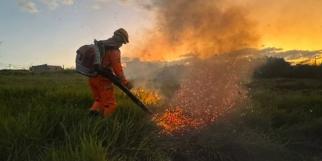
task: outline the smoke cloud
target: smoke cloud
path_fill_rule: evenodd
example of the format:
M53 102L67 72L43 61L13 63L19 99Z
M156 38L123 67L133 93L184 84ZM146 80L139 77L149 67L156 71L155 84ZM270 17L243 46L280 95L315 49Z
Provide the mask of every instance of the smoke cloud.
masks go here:
M249 18L246 10L227 1L223 0L206 0L202 1L198 0L164 0L162 1L152 0L143 4L140 3L141 6L155 14L155 26L152 31L147 32L145 38L136 51L136 55L141 59L149 61L168 61L181 59L182 63L181 67L173 66L166 72L159 72L156 80L161 81L161 91L171 91L171 95L168 95L164 113L159 114L155 117L156 123L169 133L184 131L189 128L206 126L214 121L229 111L234 107L242 103L247 97L247 92L242 83L245 79L249 79L254 67L247 57L247 54L253 55L258 53L257 50L240 50L242 49L256 47L259 40L259 35L257 34L256 23ZM178 83L178 86L172 87L168 85L169 89L167 89L167 81L171 84ZM168 71L174 71L178 73L169 75ZM144 71L149 70L147 67ZM168 63L174 63L174 61Z
M251 21L247 16L247 12L242 8L228 4L223 1L214 1L208 0L204 1L194 0L178 0L174 1L170 0L165 0L161 1L151 1L142 6L156 13L156 27L146 35L149 35L143 44L140 45L137 55L138 55L145 60L171 60L180 58L180 56L193 53L201 57L209 57L209 56L239 49L256 46L259 38L256 32L256 27L255 22Z

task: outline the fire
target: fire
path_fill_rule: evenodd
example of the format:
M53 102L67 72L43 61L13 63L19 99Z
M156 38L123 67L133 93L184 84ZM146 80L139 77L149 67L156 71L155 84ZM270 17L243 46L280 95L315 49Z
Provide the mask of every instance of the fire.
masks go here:
M199 128L206 124L205 123L204 120L193 118L192 115L187 112L184 111L183 108L178 107L172 108L173 107L166 109L163 113L154 115L152 120L156 123L156 125L160 127L162 133L167 134L182 134L187 131ZM162 98L158 91L146 88L136 88L132 90L135 95L142 100L142 102L146 105L150 107L153 106L157 106L162 100Z
M135 88L134 90L133 88L133 93L141 100L142 100L145 105L152 106L158 105L161 101L161 97L159 93L158 92L158 91L150 89L144 88Z
M255 23L243 8L235 6L226 6L220 1L197 1L179 0L175 1L165 0L157 3L152 3L156 18L156 23L152 31L148 32L146 37L142 38L143 42L138 45L135 53L141 60L165 61L178 60L184 55L194 55L201 59L200 61L193 59L185 68L183 78L180 82L180 87L171 97L167 99L164 112L154 116L154 120L161 129L163 133L170 134L183 134L187 131L204 127L216 121L221 116L226 113L242 100L245 92L240 86L240 81L241 75L245 75L243 71L243 66L231 56L222 56L229 52L245 48L258 47L259 37ZM139 98L143 98L143 102L148 103L161 101L152 96L151 98L143 92L138 91Z
M169 135L183 135L190 131L197 131L214 123L219 119L223 117L236 106L244 102L247 98L247 89L242 86L241 82L245 79L249 78L251 74L250 74L253 68L248 59L242 56L226 55L227 56L222 55L206 60L198 60L190 65L185 67L185 74L180 82L180 86L166 102L164 112L156 114L153 118L153 121L161 128L161 133ZM245 54L244 52L234 53L235 54Z
M163 133L168 134L183 134L183 132L185 132L191 129L195 129L202 126L203 124L202 120L194 119L186 113L185 113L182 108L178 107L177 107L173 109L167 109L163 114L154 116L153 120L155 121L157 125L161 128Z
M209 109L202 111L202 115L197 115L194 113L185 111L182 107L175 107L173 108L171 107L167 109L161 114L157 114L153 117L153 121L161 128L161 133L169 135L182 135L192 130L198 130L209 125L214 122L221 116L227 112L228 112L229 107L225 110L214 112L213 112Z

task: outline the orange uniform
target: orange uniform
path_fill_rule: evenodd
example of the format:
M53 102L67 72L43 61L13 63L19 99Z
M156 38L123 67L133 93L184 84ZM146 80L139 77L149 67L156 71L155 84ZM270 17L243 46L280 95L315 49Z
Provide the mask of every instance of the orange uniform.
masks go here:
M115 110L116 108L116 102L114 94L114 89L112 83L109 79L104 77L100 75L96 76L89 79L89 82L93 96L95 100L91 108L91 110L100 112L104 117L110 116ZM102 65L103 69L111 69L114 73L115 75L119 77L123 84L127 84L128 83L124 76L123 69L121 65L120 54L120 50L115 48L115 49L111 48L113 49L107 49L102 59Z

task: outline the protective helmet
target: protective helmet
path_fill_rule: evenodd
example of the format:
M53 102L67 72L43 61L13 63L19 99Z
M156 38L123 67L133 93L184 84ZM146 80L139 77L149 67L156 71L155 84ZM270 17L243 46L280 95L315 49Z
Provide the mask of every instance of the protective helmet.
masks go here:
M114 37L115 37L119 36L122 40L124 44L128 43L129 41L128 34L126 30L122 28L119 29L114 32Z

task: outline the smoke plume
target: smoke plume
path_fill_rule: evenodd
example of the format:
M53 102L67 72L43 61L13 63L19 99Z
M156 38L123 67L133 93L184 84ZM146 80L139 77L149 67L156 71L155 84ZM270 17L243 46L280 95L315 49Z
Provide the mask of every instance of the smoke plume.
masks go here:
M144 8L152 11L156 17L156 23L154 28L143 41L145 42L139 46L137 56L144 60L168 61L181 59L184 67L179 70L170 78L162 72L158 73L158 78L154 80L172 80L170 81L162 81L162 83L171 82L171 83L178 82L178 85L168 98L165 111L155 116L156 123L168 133L172 133L181 132L194 127L203 127L213 122L219 117L237 105L244 101L247 96L247 91L242 85L243 80L250 77L253 68L245 55L257 53L251 50L240 50L247 48L256 47L259 39L256 30L256 23L249 19L245 9L231 4L223 0L178 0L174 1L170 0L157 1L152 0L149 4L145 4ZM160 89L164 90L165 85Z
M138 55L145 60L172 60L180 58L180 56L187 54L195 54L201 57L207 57L209 56L243 48L256 46L256 42L258 41L258 35L256 34L255 23L247 17L247 12L242 8L228 4L223 1L219 1L207 0L203 1L197 0L178 0L174 1L170 0L165 0L161 1L150 1L150 5L143 5L146 8L156 12L156 27L146 35L150 35L141 46L138 51Z

